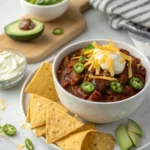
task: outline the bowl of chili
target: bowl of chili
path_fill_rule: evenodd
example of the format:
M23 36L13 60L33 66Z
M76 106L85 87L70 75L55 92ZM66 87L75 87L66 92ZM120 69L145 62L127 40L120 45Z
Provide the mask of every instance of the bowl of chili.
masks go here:
M150 65L149 61L145 55L144 55L138 50L136 48L124 43L117 41L110 42L110 45L108 40L101 40L98 39L94 40L89 40L76 43L68 46L61 51L56 57L53 64L53 74L55 86L59 97L62 103L68 110L86 120L95 123L107 123L116 121L121 119L127 116L136 110L140 105L143 101L146 95L149 85L150 81L149 77L150 73ZM116 67L113 71L109 60L105 65L97 62L96 58L103 58L100 54L104 54L108 57L103 56L104 60L110 59L115 61L112 64ZM118 56L110 55L109 51L114 54L111 50L116 49L111 44L115 44L113 45L116 46L117 55L119 53L123 57L119 57L121 65L117 67L116 61L118 58ZM103 52L99 52L98 50L93 49L93 45L99 48L107 50L107 53ZM108 64L108 67L106 68L106 64ZM120 73L119 70L123 70ZM111 47L109 50L109 46ZM124 60L121 59L124 58Z

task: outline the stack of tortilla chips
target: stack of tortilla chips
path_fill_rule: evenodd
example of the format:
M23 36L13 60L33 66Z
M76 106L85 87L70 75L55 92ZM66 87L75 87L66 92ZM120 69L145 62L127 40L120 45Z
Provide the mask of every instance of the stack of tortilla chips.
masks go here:
M104 133L98 132L93 124L84 124L75 117L70 116L67 112L67 109L63 107L63 106L56 102L58 99L57 93L54 86L54 83L52 75L52 64L48 63L43 63L36 73L35 75L29 84L26 89L26 92L30 93L30 99L29 103L28 112L26 119L30 124L31 129L34 129L37 137L44 136L46 136L46 139L47 143L55 143L64 150L113 150L114 148L114 139L112 135Z

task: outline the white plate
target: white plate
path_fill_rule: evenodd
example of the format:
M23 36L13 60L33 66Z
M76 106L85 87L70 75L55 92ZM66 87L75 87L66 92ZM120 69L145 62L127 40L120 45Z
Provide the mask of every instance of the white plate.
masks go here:
M142 127L144 132L144 136L140 138L140 142L136 150L149 150L150 148L150 101L149 96L150 98L150 93L148 93L146 98L144 101L136 111L129 116L119 121L112 123L106 124L96 125L97 129L98 130L102 132L110 133L110 134L114 135L115 131L115 130L120 123L122 122L126 123L127 119L129 118L134 120L138 122ZM38 68L33 71L26 80L22 88L20 98L21 108L24 115L25 116L27 115L27 111L29 98L29 94L27 93L25 93L25 89L28 84L31 80L35 73ZM56 145L52 144L49 146L54 150L61 150ZM115 146L115 150L120 150L120 149L116 144ZM52 63L54 59L55 58L53 58L48 61L48 62ZM45 141L46 141L44 137L40 137Z

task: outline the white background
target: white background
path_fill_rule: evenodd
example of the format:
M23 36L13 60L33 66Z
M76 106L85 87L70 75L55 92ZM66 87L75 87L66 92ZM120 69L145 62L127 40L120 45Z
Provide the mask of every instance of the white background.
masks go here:
M26 137L30 138L33 143L34 143L35 149L36 150L48 150L50 149L48 145L47 145L42 141L34 136L32 132L21 127L21 125L24 121L24 117L19 113L21 113L20 102L19 95L20 97L20 91L22 87L23 83L28 75L40 64L38 63L34 64L28 66L25 78L16 86L8 90L0 91L0 99L4 99L8 105L5 111L4 112L0 112L0 125L2 125L6 123L9 123L15 125L18 131L16 136L8 139L7 140L2 136L0 136L0 150L16 150L16 144L23 144ZM109 27L108 22L107 16L95 10L91 9L83 15L85 16L85 17L87 21L88 27L86 31L76 38L70 42L65 45L67 45L74 42L86 39L99 38L106 38L110 37L114 40L118 40L132 45L132 43L127 34L125 31L119 31L113 30ZM5 25L20 18L22 16L26 14L20 5L19 0L1 0L0 5L0 33L2 33ZM46 60L50 58L52 56L49 56ZM55 55L57 54L53 54L53 56Z

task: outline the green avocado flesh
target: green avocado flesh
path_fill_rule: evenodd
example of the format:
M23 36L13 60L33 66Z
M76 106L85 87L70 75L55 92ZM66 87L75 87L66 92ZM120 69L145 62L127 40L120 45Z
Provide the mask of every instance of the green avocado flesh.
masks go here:
M120 124L116 130L116 133L115 134L117 142L121 149L122 150L129 150L133 145L133 144L128 135L126 129L125 125L123 124L124 123Z
M131 132L133 132L140 135L141 137L143 134L143 132L140 126L138 125L140 124L138 124L134 121L130 119L128 119L127 130Z
M35 19L31 19L32 21L35 25L35 27L33 29L29 30L21 30L19 27L20 21L22 20L18 20L9 24L4 28L5 30L5 32L10 38L21 41L27 41L32 40L36 38L41 35L44 30L44 24L41 22Z
M138 145L139 141L139 135L133 132L127 131L128 134L130 138L133 143L134 147L136 147Z

